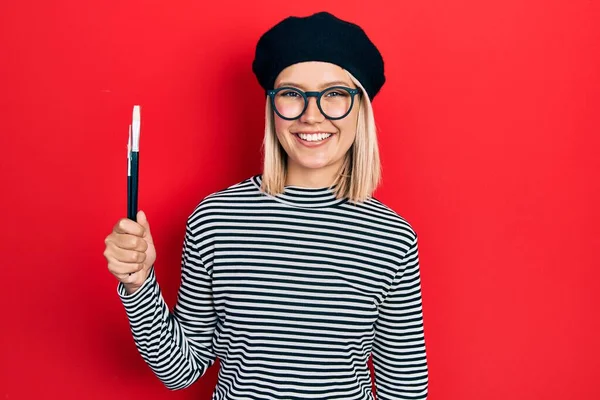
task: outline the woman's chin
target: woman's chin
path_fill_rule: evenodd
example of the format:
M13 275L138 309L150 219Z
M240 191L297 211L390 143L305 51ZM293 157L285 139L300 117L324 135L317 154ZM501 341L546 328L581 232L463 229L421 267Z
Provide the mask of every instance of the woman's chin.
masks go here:
M301 159L296 159L295 162L298 166L304 169L318 169L326 167L330 164L328 160L319 159L303 158L299 158Z

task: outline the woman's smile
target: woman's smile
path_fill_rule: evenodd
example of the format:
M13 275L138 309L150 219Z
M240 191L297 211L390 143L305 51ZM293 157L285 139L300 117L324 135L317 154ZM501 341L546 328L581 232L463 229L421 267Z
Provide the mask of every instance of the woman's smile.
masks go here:
M311 133L305 132L297 132L292 134L296 138L298 142L307 147L316 147L328 142L330 138L334 136L334 134L329 132L315 132Z

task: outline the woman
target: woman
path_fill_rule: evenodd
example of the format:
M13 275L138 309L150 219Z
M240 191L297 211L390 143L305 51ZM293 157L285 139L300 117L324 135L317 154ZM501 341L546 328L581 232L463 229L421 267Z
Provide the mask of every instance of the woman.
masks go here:
M324 12L303 18L288 17L265 33L257 44L253 70L266 92L266 121L263 172L204 198L189 216L183 245L181 286L173 313L168 311L154 273L156 254L148 221L141 210L137 222L121 218L105 241L109 271L119 279L118 288L139 353L168 388L177 389L191 385L220 357L220 369L213 399L373 399L367 359L373 355L378 399L426 399L428 376L423 329L417 235L408 222L372 196L381 175L371 101L385 81L382 56L360 27Z

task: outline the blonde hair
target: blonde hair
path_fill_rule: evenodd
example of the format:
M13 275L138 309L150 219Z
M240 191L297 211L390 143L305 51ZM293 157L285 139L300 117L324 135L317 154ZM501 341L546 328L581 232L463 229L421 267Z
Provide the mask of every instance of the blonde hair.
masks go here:
M355 140L346 154L342 165L332 185L337 198L347 197L350 202L356 203L363 202L371 197L381 180L381 167L376 129L371 102L364 88L354 76L345 70L354 84L361 90ZM263 143L263 171L261 189L271 195L283 194L287 173L287 154L279 142L275 130L274 117L269 97L267 95L265 111L265 133Z

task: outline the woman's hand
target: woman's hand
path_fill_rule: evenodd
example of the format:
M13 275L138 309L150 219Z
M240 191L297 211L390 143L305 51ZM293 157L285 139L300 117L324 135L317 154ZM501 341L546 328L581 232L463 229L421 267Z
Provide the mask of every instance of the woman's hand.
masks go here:
M156 259L156 251L150 231L149 223L143 211L139 211L137 215L137 222L127 218L123 218L118 221L111 232L105 239L106 248L103 254L108 262L108 269L119 281L123 283L128 293L132 294L144 283L150 272L150 268L154 263Z

